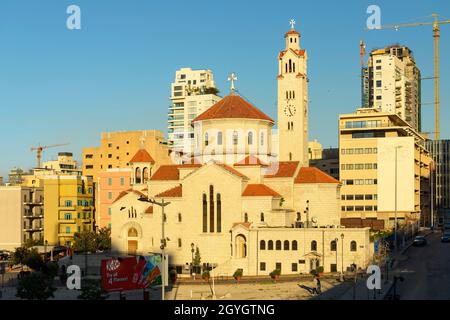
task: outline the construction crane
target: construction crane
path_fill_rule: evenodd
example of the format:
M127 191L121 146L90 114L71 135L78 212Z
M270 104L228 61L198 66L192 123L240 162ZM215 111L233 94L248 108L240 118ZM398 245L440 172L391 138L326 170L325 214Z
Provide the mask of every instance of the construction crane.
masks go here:
M435 139L438 140L440 139L440 124L439 109L440 105L439 94L439 46L440 30L439 25L444 24L450 24L450 20L445 20L439 21L437 13L433 13L434 21L432 22L423 22L402 24L381 26L381 27L377 29L393 29L397 30L401 28L407 27L422 26L426 26L433 25L434 51L434 69L435 91Z
M41 146L33 147L32 146L31 151L36 151L37 161L37 169L39 169L41 165L41 157L42 153L45 149L57 147L64 146L68 145L70 143L66 143L64 144L58 144L46 146Z

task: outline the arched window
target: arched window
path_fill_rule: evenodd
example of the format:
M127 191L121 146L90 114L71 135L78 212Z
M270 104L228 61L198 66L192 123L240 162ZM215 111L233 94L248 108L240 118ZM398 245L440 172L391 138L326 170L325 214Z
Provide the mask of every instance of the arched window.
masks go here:
M281 250L281 242L282 241L278 240L276 242L276 250Z
M138 237L138 231L134 228L130 228L128 231L128 237Z
M288 122L288 130L290 130L291 129L290 124L290 122Z
M289 160L292 161L292 154L290 151L289 156Z
M146 166L143 170L143 182L146 183L149 179L149 168L147 167Z
M141 179L141 170L138 166L135 171L135 182L136 184L140 184L142 180Z
M246 212L244 215L244 222L248 222L248 215Z
M260 137L261 135L260 140L261 142L260 143L262 147L264 144L264 132L261 132Z
M202 204L203 210L202 214L203 228L203 232L206 233L207 231L207 195L204 193L202 196Z
M286 99L288 99L288 91L286 91Z
M217 143L218 145L222 145L223 141L222 143L222 132L218 132L217 137Z
M336 251L337 249L337 245L336 240L332 240L334 241L331 241L330 246L330 250L332 251Z
M292 71L292 62L290 58L289 60L289 73L293 72Z
M260 221L263 222L264 222L264 214L265 213L261 212L260 217Z
M293 71L295 74L295 63L293 63Z
M298 251L298 244L296 240L293 240L292 243L292 250L296 251L297 249Z
M314 239L311 243L311 251L317 251L317 243Z
M238 144L238 133L239 132L235 131L233 133L233 144L236 145Z
M207 132L205 134L205 146L208 146L209 142L209 136Z
M288 71L288 66L286 62L285 67L285 73L289 72Z
M261 240L260 243L260 250L265 250L266 248L266 242L263 240Z
M274 241L270 240L268 242L268 250L273 250L273 242Z
M221 195L219 192L216 197L217 199L217 232L221 233Z
M294 128L294 122L291 122L291 130L295 129Z
M178 222L182 222L182 217L181 213L178 213Z
M250 131L248 134L248 145L252 145L253 143L253 133Z
M214 210L215 210L214 203L214 186L212 185L210 185L209 192L210 192L209 199L209 204L210 208L209 209L210 213L210 217L209 221L210 225L210 232L214 232Z
M357 245L356 241L351 241L350 246L350 251L354 251L353 252L357 251Z
M288 240L285 240L283 246L284 250L289 250L290 246L290 244Z
M296 214L297 216L297 220L296 218L297 221L301 221L301 216L300 212L297 212Z
M292 94L294 100L295 98L295 91L292 91Z

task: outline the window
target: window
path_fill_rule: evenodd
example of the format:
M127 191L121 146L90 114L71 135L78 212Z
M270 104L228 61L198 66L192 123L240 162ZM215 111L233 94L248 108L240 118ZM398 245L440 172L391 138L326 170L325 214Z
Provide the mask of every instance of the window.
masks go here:
M182 246L182 239L180 238L178 238L178 248L181 248Z
M71 227L66 227L66 234L70 234L71 232Z
M233 133L233 145L237 145L238 143L238 133L239 132L235 131Z
M314 239L311 243L311 251L317 251L317 243Z
M65 213L64 217L65 219L66 220L72 220L72 214L70 213Z
M223 144L222 139L222 132L218 132L217 137L217 143L218 145L222 145Z
M112 178L108 178L108 186L112 186Z
M264 222L264 214L265 213L261 212L260 217L260 221L263 222Z
M110 217L112 213L112 209L110 208L108 208L108 214Z
M120 180L120 185L123 186L124 186L125 181L124 177L121 177Z
M334 241L331 241L330 246L330 251L336 251L337 247L337 245L336 240L332 240Z
M262 131L260 134L260 142L261 146L264 146L264 134Z
M266 242L263 240L261 240L260 243L260 250L265 250L266 248Z
M357 245L356 241L351 241L350 246L350 251L354 252L357 251Z
M275 249L277 250L281 250L281 242L282 241L278 240L276 242L275 248L276 247Z
M65 206L68 207L72 207L72 201L70 200L66 200L65 202Z
M88 169L93 169L93 165L86 165L85 168Z
M111 200L112 200L112 192L108 192L108 199Z
M354 206L347 206L346 209L346 211L354 211Z
M337 265L335 264L330 264L330 271L333 272L337 272Z
M290 246L290 244L288 240L285 240L283 246L284 250L289 250Z
M202 197L202 203L203 211L202 215L203 225L203 232L206 233L207 231L207 198L206 194L203 194Z
M298 251L298 244L296 240L293 240L292 243L292 250L296 251L297 249Z
M244 215L244 222L248 222L248 215L246 212Z
M112 158L112 154L108 154L108 158Z
M219 192L216 197L217 199L217 232L220 233L221 231L221 195Z
M268 250L273 250L273 242L274 241L270 240L268 242Z
M278 263L277 261L275 269L280 270L282 270L282 265L279 261Z
M291 268L292 272L297 272L298 268L298 264L296 263L292 263L292 267Z
M182 222L182 217L181 213L178 213L178 222Z
M254 133L250 132L248 134L248 145L252 145L253 143L253 134Z
M382 81L381 80L377 80L376 83L376 87L379 87L377 88L382 87Z
M266 263L264 262L260 262L260 271L265 271L266 269Z
M364 195L355 195L355 200L364 200Z
M364 206L355 206L355 211L364 211Z
M205 133L205 142L204 140L205 146L208 146L209 143L208 138L209 138L208 133Z

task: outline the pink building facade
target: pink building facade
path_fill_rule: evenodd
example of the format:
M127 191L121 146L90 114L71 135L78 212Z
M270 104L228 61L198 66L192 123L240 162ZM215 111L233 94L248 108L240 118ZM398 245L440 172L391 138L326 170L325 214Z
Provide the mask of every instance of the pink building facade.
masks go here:
M98 216L97 223L97 227L102 228L107 227L111 228L111 213L109 207L120 194L122 192L131 188L131 183L132 171L128 168L119 168L115 169L110 169L99 173L97 186L98 190L97 209Z

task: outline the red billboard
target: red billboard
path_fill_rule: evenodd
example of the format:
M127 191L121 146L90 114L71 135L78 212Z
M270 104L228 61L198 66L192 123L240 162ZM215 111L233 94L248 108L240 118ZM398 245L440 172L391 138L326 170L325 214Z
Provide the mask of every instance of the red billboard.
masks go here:
M102 260L101 269L102 287L109 292L142 289L148 288L149 286L161 284L161 256L138 256L136 257L112 258L110 259Z

